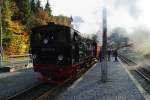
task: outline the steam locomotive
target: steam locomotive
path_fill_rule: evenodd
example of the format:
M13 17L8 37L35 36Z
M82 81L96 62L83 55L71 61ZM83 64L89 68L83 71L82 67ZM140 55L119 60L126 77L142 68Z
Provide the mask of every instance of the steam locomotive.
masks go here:
M44 25L33 28L30 35L30 52L32 55L33 61L33 65L34 71L40 73L40 79L45 80L43 81L58 83L58 84L64 81L65 79L75 75L84 67L84 65L92 61L93 59L98 57L100 49L100 46L96 41L82 37L78 31L70 27L65 26L61 25L54 24L50 24L48 25Z

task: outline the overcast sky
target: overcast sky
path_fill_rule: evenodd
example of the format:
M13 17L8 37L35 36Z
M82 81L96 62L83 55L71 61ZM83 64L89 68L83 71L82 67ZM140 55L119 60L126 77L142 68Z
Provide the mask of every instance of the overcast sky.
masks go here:
M102 5L104 5L104 2L102 1L105 1L107 7L108 13L108 27L109 31L116 27L122 27L126 29L127 29L128 32L132 32L135 28L139 27L146 28L150 28L150 21L149 23L150 14L149 10L150 8L149 3L150 5L150 0L49 0L49 1L51 5L53 15L61 15L72 16L74 19L74 24L79 31L87 33L92 33L97 32L100 28L101 30L102 20L102 15L101 13ZM41 0L43 4L45 0Z

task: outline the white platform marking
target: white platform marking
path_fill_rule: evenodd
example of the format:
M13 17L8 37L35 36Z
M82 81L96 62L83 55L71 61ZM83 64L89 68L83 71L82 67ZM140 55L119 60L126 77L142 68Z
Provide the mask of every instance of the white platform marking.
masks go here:
M122 66L128 74L131 79L138 89L145 99L146 100L150 100L150 96L143 88L134 77L129 71L125 65L119 60L121 59L118 59Z

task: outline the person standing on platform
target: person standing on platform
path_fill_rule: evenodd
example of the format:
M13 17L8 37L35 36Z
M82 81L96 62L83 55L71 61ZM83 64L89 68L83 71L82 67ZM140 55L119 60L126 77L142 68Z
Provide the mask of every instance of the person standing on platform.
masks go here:
M115 49L113 55L114 53L115 61L118 61L117 56L118 58L118 51L119 50Z
M100 49L99 56L99 61L102 62L102 49Z
M108 49L107 52L108 57L108 61L110 61L111 49Z

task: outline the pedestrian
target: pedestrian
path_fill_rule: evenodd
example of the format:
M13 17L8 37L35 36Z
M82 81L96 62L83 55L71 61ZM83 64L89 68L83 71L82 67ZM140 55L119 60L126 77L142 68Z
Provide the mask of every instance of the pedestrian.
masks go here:
M117 57L118 55L118 51L119 50L115 49L113 55L114 53L115 61L118 61Z
M99 56L99 61L102 62L102 49L100 49Z
M108 61L110 61L111 49L108 49L107 51Z

